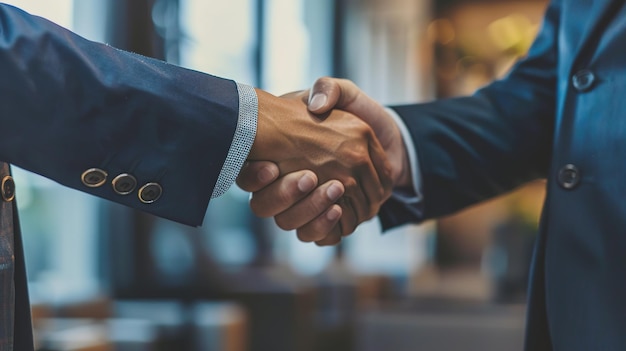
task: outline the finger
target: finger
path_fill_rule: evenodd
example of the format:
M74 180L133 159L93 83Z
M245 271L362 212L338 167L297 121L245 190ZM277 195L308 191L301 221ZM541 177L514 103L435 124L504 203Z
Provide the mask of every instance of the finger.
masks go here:
M367 196L356 179L352 179L348 181L345 181L344 185L346 188L346 192L340 205L342 207L343 213L341 221L342 229L342 235L346 235L352 232L362 221L366 220L370 210L369 211L370 205Z
M355 197L343 196L338 203L342 209L342 215L339 224L340 231L340 236L346 236L352 233L361 222L359 219L358 208L359 202L353 200ZM362 192L358 191L357 192L351 191L358 196L363 196Z
M333 205L318 217L297 229L297 236L300 241L307 242L321 241L330 235L335 237L337 236L341 236L341 229L338 224L343 211L340 206L335 204Z
M342 183L336 180L332 180L320 186L296 204L283 212L275 216L275 220L278 226L284 230L293 230L301 227L315 219L329 210L344 193L345 189Z
M365 115L371 113L370 108L379 104L363 93L352 81L345 79L324 77L317 79L309 93L309 110L316 114L328 112L331 108L337 108L346 110L358 115Z
M325 77L317 79L309 93L308 108L312 113L319 114L326 113L335 107L341 96L341 89L336 79Z
M277 179L280 173L278 167L275 163L267 161L253 161L245 163L237 179L238 186L244 190L250 192L255 192L264 188Z
M383 202L387 200L391 194L393 185L391 165L383 148L375 138L369 141L369 154L371 162L365 165L367 169L358 179L361 188L369 202L369 213L366 220L375 216Z
M342 239L342 235L338 232L334 231L321 240L315 241L315 244L319 246L329 246L336 245L340 243Z
M353 185L351 181L343 181L346 188L346 196L352 200L353 207L357 214L357 225L372 218L378 211L383 202L391 192L391 180L390 176L391 172L384 150L377 141L372 132L371 136L367 137L367 153L360 162L354 175L356 178Z
M283 98L294 98L307 97L309 93L308 90L298 90L300 91L295 91L284 94L279 97Z
M261 190L252 194L250 201L250 206L255 214L261 217L270 217L275 216L296 204L309 193L314 190L317 185L317 176L313 172L306 170L289 173L280 178Z
M345 110L355 115L372 126L375 131L379 131L384 130L384 124L389 123L389 118L385 118L388 114L384 107L375 100L367 95L355 84L351 80L326 77L317 79L309 93L308 107L309 111L315 114L322 114L327 112L334 108Z
M370 141L370 156L372 164L375 169L382 188L382 194L379 202L382 202L388 199L391 195L393 188L393 173L391 164L384 149L377 140Z

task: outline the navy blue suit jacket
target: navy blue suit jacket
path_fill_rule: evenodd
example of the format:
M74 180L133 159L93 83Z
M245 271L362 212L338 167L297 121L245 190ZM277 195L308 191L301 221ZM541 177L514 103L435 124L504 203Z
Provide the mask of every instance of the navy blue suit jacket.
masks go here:
M384 206L380 218L385 228L449 214L467 206L510 190L523 183L538 178L547 178L547 192L537 244L534 255L530 285L526 345L528 351L626 350L626 29L626 8L621 0L554 0L548 7L543 26L527 57L518 63L507 77L480 90L473 96L439 101L425 104L394 107L406 123L415 142L423 179L423 214L392 200Z
M29 15L8 5L0 5L0 160L37 173L70 187L172 220L195 226L201 224L214 187L230 146L237 125L239 106L237 88L234 82L178 67L86 40L41 18ZM22 351L32 350L32 335L21 240L14 204L2 203L0 214L0 351L9 350L14 336L14 349ZM140 202L137 194L120 195L114 191L110 183L111 178L122 173L131 173L140 185L157 181L164 191L158 201L148 204ZM105 185L98 187L86 187L81 180L81 174L90 167L105 170L110 177ZM12 280L15 284L15 309L11 287ZM6 175L9 171L5 163L0 165ZM15 311L15 325L11 322Z

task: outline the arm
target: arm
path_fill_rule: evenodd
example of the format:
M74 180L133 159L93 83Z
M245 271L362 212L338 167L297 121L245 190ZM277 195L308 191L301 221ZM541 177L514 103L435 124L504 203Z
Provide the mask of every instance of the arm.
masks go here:
M314 171L321 182L326 182L335 179L342 183L346 193L338 200L342 210L339 232L334 233L339 237L353 232L358 224L376 215L380 206L389 196L391 191L390 168L384 151L371 128L358 117L340 110L333 110L325 115L323 121L308 111L306 103L297 93L281 98L267 104L259 103L259 132L249 159L254 160L275 160L282 174L308 168ZM278 223L285 223L284 227L297 226L300 216L285 216ZM257 91L261 100L265 99L268 93ZM259 206L257 213L263 215L264 206ZM293 110L301 110L306 113L294 114ZM335 187L331 186L328 190L332 193ZM297 211L300 206L294 206Z
M185 69L86 40L50 22L7 5L0 6L0 120L5 135L0 140L0 159L45 176L67 186L158 215L191 225L200 224L229 150L237 124L240 103L237 84L231 81ZM130 173L137 179L137 188L149 182L157 182L163 187L162 195L155 203L145 204L138 199L137 190L128 195L118 195L111 186L111 180L121 173ZM91 168L100 168L108 173L107 182L99 187L86 187L81 181L81 174Z
M495 82L478 91L472 96L436 101L432 103L393 107L407 125L415 145L419 159L423 196L423 213L421 219L412 215L406 205L392 199L383 208L380 215L383 226L387 228L409 222L418 222L424 219L446 215L491 197L507 192L524 183L547 175L551 153L556 110L559 17L560 13L560 2L554 0L547 9L542 28L525 59L521 60L504 79Z
M559 13L559 2L553 2L547 10L543 27L531 49L527 58L518 63L506 79L493 83L470 97L443 100L430 103L393 107L408 129L416 155L410 163L416 165L419 158L419 170L410 175L418 193L423 191L424 200L410 203L398 197L393 197L384 204L379 213L384 229L410 222L416 223L428 218L441 216L509 190L525 182L546 175L553 131L555 111L557 44ZM383 140L402 140L389 115L349 81L323 79L315 83L309 108L315 112L324 112L333 107L345 109L358 115L371 125L384 146L392 165L395 186L407 186L406 177L399 175L409 170L408 163L403 161L401 149ZM311 224L324 221L324 217L316 217L317 213L309 212L308 222L298 231L308 231ZM301 193L282 194L281 199L302 198ZM257 192L259 201L269 198L264 189ZM281 204L281 216L289 211L286 201ZM310 198L308 202L320 202L329 198ZM390 139L384 135L394 135Z
M276 177L267 177L267 181L262 180L258 175L265 173L279 174L275 164L268 163L253 163L239 176L238 184L245 190L254 192L250 202L253 211L260 216L274 216L278 225L284 229L296 229L299 239L306 242L313 241L320 245L337 244L341 238L337 233L334 218L336 214L333 209L336 200L332 192L324 189L333 189L331 182L322 185L310 193L314 186L306 189L297 186L296 182L307 173L288 174L276 182ZM367 96L350 81L330 78L321 78L315 84L311 93L313 97L308 107L311 112L323 117L334 107L349 111L357 115L366 123L372 127L390 162L391 185L397 187L411 187L412 180L407 151L400 129L387 109ZM298 99L308 101L309 92L300 92L291 94ZM328 117L321 124L329 123ZM365 220L359 220L356 224L361 224ZM344 236L352 232L343 232ZM319 104L321 96L324 100ZM288 218L288 225L284 225Z
M223 192L234 179L246 158L276 161L282 172L292 172L302 168L311 168L322 179L338 178L345 184L343 230L349 230L358 221L373 216L390 189L384 153L370 128L357 118L346 113L331 113L323 126L308 112L303 101L276 97L262 91L224 79L186 69L88 41L39 17L29 15L10 6L0 4L0 94L0 123L6 134L0 140L0 159L40 174L73 188L190 225L200 225L210 198ZM127 194L116 192L111 181L120 174L132 174L138 186ZM141 201L137 189L147 183L158 183L163 191L155 202ZM90 184L80 175L92 168L102 169L107 177L104 181Z

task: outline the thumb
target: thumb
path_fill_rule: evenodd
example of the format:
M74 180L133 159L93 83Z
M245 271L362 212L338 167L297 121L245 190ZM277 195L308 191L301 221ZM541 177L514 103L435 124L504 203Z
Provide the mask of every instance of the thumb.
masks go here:
M328 77L323 77L316 80L309 94L308 107L309 111L315 114L322 114L327 112L336 107L340 107L342 106L337 106L342 97L342 89L337 79Z
M344 79L325 77L317 79L310 91L308 106L309 111L315 114L322 114L327 112L334 108L340 109L355 115L370 125L377 133L381 132L389 121L386 117L388 114L383 106L367 95L355 84L351 80Z

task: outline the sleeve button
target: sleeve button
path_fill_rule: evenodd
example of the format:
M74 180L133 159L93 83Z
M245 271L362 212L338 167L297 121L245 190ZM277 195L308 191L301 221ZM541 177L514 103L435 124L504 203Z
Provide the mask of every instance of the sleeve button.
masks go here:
M148 183L144 185L139 189L138 194L139 199L142 203L149 204L153 203L159 199L162 194L162 188L160 184L152 182L153 183Z
M2 179L0 187L1 189L1 195L4 201L9 202L13 200L15 196L15 185L14 181L12 177L7 175Z
M92 168L85 171L81 176L82 183L86 186L93 188L102 186L106 181L107 177L107 173L100 169L96 168Z
M135 177L127 173L123 173L114 178L112 182L112 185L115 192L120 195L127 195L133 192L137 185L137 181Z

